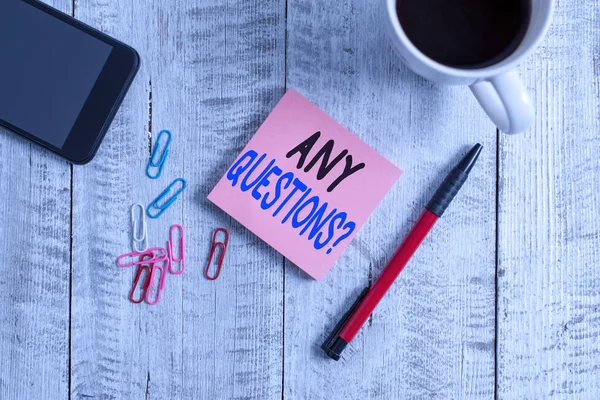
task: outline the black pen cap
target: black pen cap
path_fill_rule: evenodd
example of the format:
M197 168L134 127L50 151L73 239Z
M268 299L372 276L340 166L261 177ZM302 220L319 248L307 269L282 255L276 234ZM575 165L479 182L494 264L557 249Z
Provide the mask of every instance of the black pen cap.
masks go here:
M481 144L478 143L469 150L469 151L461 160L458 164L447 176L433 196L426 208L438 217L441 217L460 189L463 185L476 162L483 148Z

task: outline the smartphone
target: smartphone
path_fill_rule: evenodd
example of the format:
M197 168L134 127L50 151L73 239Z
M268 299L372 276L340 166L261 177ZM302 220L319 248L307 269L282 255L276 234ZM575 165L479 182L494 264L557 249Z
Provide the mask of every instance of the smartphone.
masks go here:
M0 125L5 127L47 148L75 164L85 164L93 158L139 68L140 58L134 49L36 0L0 0Z

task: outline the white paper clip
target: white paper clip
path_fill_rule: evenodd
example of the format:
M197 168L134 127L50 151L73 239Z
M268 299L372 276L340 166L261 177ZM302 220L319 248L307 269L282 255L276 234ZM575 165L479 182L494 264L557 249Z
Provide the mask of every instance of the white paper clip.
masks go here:
M147 225L145 207L139 203L135 203L131 208L131 220L133 232L132 233L132 245L133 251L141 253L147 250L148 248ZM140 219L136 218L135 207L139 207L141 211L140 215ZM141 218L141 230L138 226L138 223ZM139 243L143 247L137 247ZM141 233L141 237L137 235Z

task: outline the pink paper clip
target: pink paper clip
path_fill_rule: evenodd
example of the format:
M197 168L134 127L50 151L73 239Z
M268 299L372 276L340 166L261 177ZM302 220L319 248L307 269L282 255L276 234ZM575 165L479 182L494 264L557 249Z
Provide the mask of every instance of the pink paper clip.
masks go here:
M149 249L141 253L139 252L133 252L124 254L118 257L117 261L117 265L122 268L127 268L136 265L142 264L147 262L149 263L158 262L163 260L167 258L167 250L164 248L160 248L158 247ZM150 253L154 254L152 259L140 260L141 256ZM128 262L124 264L123 259L127 259L129 258Z
M144 301L150 282L152 264L139 264L136 273L131 291L129 297L130 301L136 304L138 304ZM134 299L134 295L137 288L142 275L145 270L146 274L143 285L142 284L141 295L138 299ZM144 261L146 262L155 256L151 253L146 253L140 256L140 261Z
M222 267L225 254L227 249L229 238L229 232L224 228L217 228L214 233L209 258L206 266L205 273L205 277L209 280L216 280L219 276L221 272ZM217 264L217 270L214 276L209 276L209 269L212 263L213 258L216 251L221 246L221 252L218 259ZM219 232L224 232L224 240L221 242L217 241L217 236Z
M167 246L170 261L169 266L169 270L171 274L179 275L183 273L185 269L184 252L184 230L182 226L178 224L174 224L176 225L171 226L169 233L169 240ZM175 230L180 230L179 249L179 256L180 257L176 258L173 251L173 244L174 240L173 231ZM180 269L176 271L173 267L173 263L180 263L181 265Z
M163 291L168 268L169 268L169 258L164 259L154 263L152 267L148 281L148 285L146 290L145 297L146 303L152 305L156 305L160 300L162 291ZM160 278L157 290L155 299L151 301L151 296L152 288L157 271L160 271Z

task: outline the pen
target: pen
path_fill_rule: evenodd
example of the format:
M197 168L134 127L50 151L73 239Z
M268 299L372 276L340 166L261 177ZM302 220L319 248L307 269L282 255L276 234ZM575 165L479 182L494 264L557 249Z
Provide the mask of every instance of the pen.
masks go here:
M345 314L321 347L329 357L337 361L348 343L353 339L410 259L427 235L437 220L444 212L466 180L476 161L482 149L482 144L475 144L459 163L447 176L435 193L418 220L371 288L365 288L350 310Z

